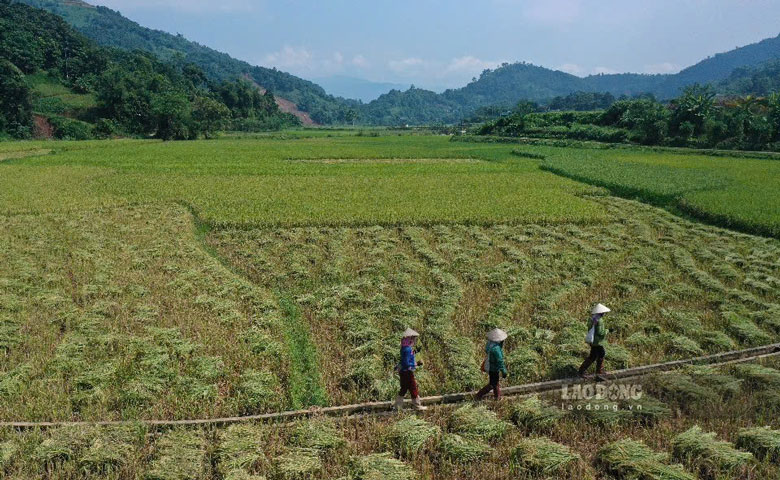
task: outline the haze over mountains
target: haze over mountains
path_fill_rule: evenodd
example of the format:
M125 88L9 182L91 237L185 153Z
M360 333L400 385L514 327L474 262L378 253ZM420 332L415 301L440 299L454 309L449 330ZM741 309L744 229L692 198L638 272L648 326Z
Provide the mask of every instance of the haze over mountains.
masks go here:
M341 75L335 75L328 77L320 77L314 78L311 80L321 86L330 94L338 97L356 99L361 101L367 103L392 90L407 90L412 84L405 84L385 82L375 82L365 79Z
M356 115L359 122L371 124L416 124L457 122L483 106L498 105L510 107L521 100L544 101L576 91L609 92L616 96L649 93L661 99L673 98L685 86L694 83L711 83L718 86L738 69L745 75L771 61L780 58L780 36L712 56L675 74L605 74L582 77L522 62L505 64L493 70L487 70L466 86L437 93L417 88L401 91L406 86L377 84L359 79L343 78L320 79L327 88L276 69L255 66L179 36L146 28L105 7L95 7L78 0L17 0L50 11L62 16L77 29L101 45L150 51L165 60L177 59L197 64L213 79L244 77L273 92L287 108L302 117L308 117L320 124L349 123ZM741 88L751 84L745 80Z

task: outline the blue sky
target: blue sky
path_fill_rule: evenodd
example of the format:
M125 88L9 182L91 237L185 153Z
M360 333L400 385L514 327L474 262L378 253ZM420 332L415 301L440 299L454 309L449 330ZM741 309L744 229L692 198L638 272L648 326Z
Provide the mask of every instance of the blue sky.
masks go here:
M87 0L117 10L145 26L176 33L254 64L278 68L306 78L345 74L380 82L412 83L420 87L437 88L462 86L483 70L507 61L525 61L582 75L605 72L673 73L710 55L780 34L780 1L762 0L397 0L275 0Z

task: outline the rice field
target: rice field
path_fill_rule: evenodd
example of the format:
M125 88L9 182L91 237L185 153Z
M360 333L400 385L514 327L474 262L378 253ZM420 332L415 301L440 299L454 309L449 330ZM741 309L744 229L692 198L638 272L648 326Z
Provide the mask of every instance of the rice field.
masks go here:
M626 411L628 407L605 399L591 402L605 405L604 410L568 411L558 394L458 406L437 406L422 414L405 414L380 417L348 418L315 417L290 423L238 424L222 427L201 427L154 430L140 424L117 427L61 427L56 429L0 432L0 468L5 478L214 479L439 479L484 478L488 480L553 478L671 479L675 480L728 478L733 479L777 478L780 471L777 457L780 447L780 401L765 402L760 395L775 390L770 383L742 384L739 369L724 367L709 372L737 383L737 387L729 393L720 393L705 382L706 376L693 374L697 387L710 390L718 400L706 408L686 409L681 395L658 389L653 382L643 382L643 398L631 401L632 408L644 407L641 414L630 413L613 422L603 423L603 412ZM536 411L540 408L559 412L554 420L541 424L517 422L517 411L529 409ZM761 367L780 374L778 360L770 360Z
M449 142L446 137L385 135L378 137L302 135L174 143L146 141L0 143L0 421L121 420L212 418L394 398L398 381L394 374L400 332L408 326L421 332L417 378L423 395L470 390L483 386L484 333L497 325L511 333L505 349L510 385L571 376L587 351L583 338L589 306L597 301L609 304L608 370L777 342L780 337L780 241L698 223L647 203L610 196L606 190L539 169L556 149L537 147L543 159L513 155L511 146ZM770 365L741 365L721 372L700 368L649 379L641 410L564 411L555 399L534 397L493 404L438 408L423 415L341 421L318 419L293 425L240 425L224 428L152 430L142 425L0 432L0 476L4 478L285 479L454 478L569 478L773 478L776 473L780 372ZM710 182L698 170L671 182Z
M780 238L780 206L777 193L780 189L780 163L777 159L728 157L675 153L653 153L646 151L582 149L548 149L544 150L547 157L541 162L544 169L590 184L605 187L615 194L630 198L636 198L679 211L704 221L730 228Z

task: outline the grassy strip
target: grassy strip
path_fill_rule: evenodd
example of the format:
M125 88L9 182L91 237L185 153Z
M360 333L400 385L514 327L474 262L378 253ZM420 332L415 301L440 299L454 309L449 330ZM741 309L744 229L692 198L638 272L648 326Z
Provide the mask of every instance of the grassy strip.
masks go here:
M329 403L324 389L318 362L317 350L311 338L308 326L303 319L297 306L290 296L282 292L278 292L279 303L283 317L282 325L284 329L283 334L285 343L290 356L290 372L289 385L290 405L293 410L312 406L324 406Z

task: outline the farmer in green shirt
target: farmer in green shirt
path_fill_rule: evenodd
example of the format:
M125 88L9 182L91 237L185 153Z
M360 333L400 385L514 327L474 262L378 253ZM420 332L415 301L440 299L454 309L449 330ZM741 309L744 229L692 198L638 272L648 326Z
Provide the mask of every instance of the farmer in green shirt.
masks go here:
M486 358L482 366L482 371L489 373L489 383L476 394L476 399L481 400L483 396L493 390L494 396L497 401L500 397L499 372L505 379L508 374L504 361L502 346L504 341L508 337L507 333L497 328L487 333Z
M590 346L590 353L581 366L579 370L579 375L584 376L589 366L595 361L597 366L597 374L604 374L603 362L606 354L604 346L606 343L606 336L608 331L603 324L602 317L611 310L607 307L599 303L591 310L591 317L588 322L588 332L586 335L586 341Z

